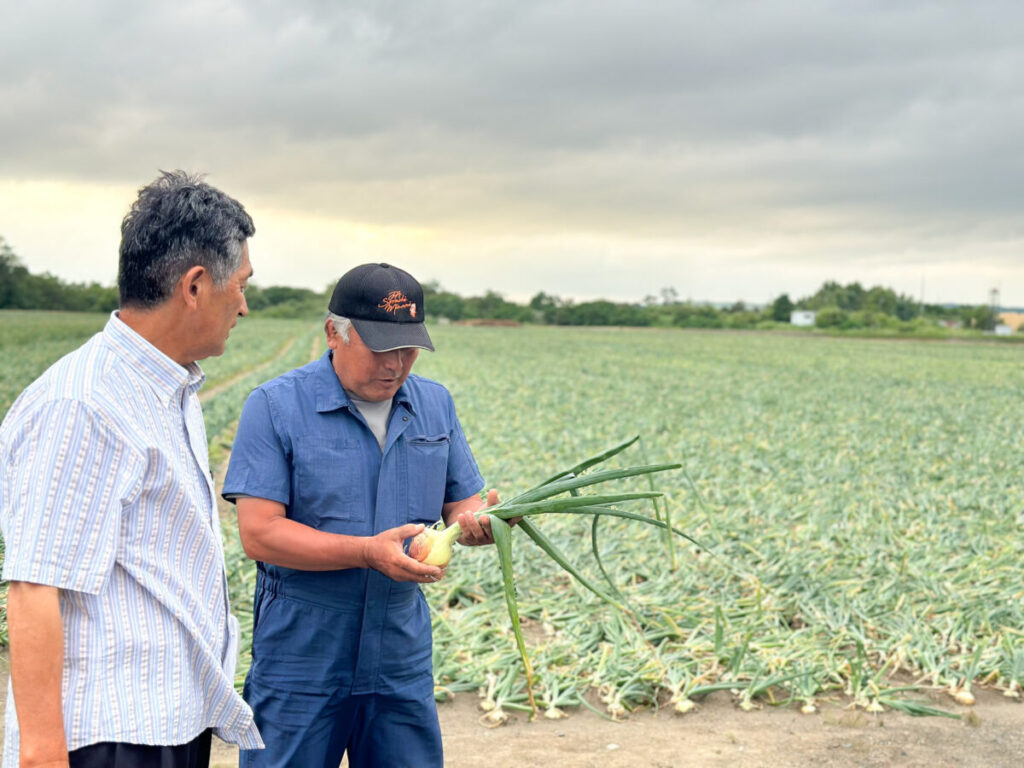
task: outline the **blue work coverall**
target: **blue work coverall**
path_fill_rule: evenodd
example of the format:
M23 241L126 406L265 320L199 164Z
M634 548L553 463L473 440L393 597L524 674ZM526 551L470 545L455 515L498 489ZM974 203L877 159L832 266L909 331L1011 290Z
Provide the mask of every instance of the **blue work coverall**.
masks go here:
M443 766L441 739L433 693L430 615L418 584L395 581L374 570L301 571L260 562L254 602L253 657L243 696L251 706L267 749L242 752L241 766L337 767L346 749L350 766ZM411 374L394 397L383 451L339 382L328 354L259 387L249 396L242 413L223 490L225 498L247 495L282 502L290 519L329 532L367 537L407 523L434 523L440 516L443 503L465 499L483 489L483 481L467 444L448 391L438 383Z

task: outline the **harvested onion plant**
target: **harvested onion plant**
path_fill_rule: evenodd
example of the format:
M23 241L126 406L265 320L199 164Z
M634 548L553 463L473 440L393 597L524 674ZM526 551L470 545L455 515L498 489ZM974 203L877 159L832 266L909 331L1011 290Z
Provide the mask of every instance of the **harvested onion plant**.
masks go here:
M655 502L655 518L619 509L615 505L638 501L656 501L663 494L653 491L600 494L582 494L580 490L613 481L678 469L680 464L655 464L588 472L592 468L619 454L640 439L635 437L549 478L509 500L486 509L493 533L503 581L503 592L516 644L526 674L526 692L532 714L537 715L538 708L533 689L534 674L520 620L512 558L512 533L515 528L506 521L519 520L517 526L546 555L588 590L632 618L632 613L602 565L598 533L600 521L605 518L617 518L661 528L668 533L669 558L673 557L671 533L696 543L690 536L672 527L670 521L662 520ZM579 515L590 518L592 553L607 582L600 585L583 574L560 548L544 535L534 518L549 514ZM461 532L458 522L446 528L440 523L420 534L410 543L409 554L420 561L439 566L447 565L452 553L452 547ZM553 692L549 690L543 702L547 717L557 716L557 685ZM486 701L492 701L498 679L490 676ZM617 708L614 692L609 695L610 709Z
M600 528L602 564L615 581L644 631L641 638L629 617L607 606L513 531L518 607L533 666L535 699L565 713L589 705L610 716L639 707L690 710L712 691L734 696L737 706L815 708L853 705L930 714L915 699L956 715L968 712L966 685L979 703L992 694L1020 699L1024 677L1024 563L1020 556L1024 478L1019 466L1020 406L1015 386L1022 363L1021 345L942 345L651 330L438 327L445 355L421 357L419 373L450 383L476 457L492 488L521 488L541 480L537 466L566 466L612 442L624 427L642 434L643 462L681 461L685 470L654 476L674 524L707 545L714 554L678 545L676 568L665 555L660 530L605 517ZM522 669L502 593L505 587L488 547L460 551L442 582L426 591L433 613L437 693L486 690L487 675L497 677L492 699L506 712L529 707L523 672L509 678L508 668ZM537 526L588 576L610 591L591 555L589 531L570 515L550 515ZM496 355L504 362L500 378L476 363ZM629 481L628 490L645 490L644 477Z

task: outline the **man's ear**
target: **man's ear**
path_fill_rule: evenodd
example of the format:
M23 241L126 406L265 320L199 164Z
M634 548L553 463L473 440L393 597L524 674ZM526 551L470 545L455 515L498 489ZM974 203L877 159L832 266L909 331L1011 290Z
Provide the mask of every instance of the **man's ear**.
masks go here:
M195 265L188 270L182 277L179 282L178 289L182 299L189 308L195 308L198 302L199 296L204 287L204 278L207 274L206 268L200 265Z
M338 335L333 323L329 317L325 322L325 331L327 344L329 348L334 349L336 345L340 340L339 335Z

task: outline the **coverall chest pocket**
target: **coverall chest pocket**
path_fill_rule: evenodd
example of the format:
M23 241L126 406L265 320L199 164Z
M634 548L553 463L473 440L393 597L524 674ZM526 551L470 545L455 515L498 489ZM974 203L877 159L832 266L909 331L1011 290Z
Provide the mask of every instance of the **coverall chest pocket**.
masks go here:
M358 441L318 437L302 437L294 442L294 466L296 509L303 518L299 521L316 526L319 522L360 520L366 517L365 505L361 503L364 493L364 470Z
M450 437L446 434L437 436L407 437L409 480L409 522L431 524L440 518L442 506L445 501L445 494L450 445Z

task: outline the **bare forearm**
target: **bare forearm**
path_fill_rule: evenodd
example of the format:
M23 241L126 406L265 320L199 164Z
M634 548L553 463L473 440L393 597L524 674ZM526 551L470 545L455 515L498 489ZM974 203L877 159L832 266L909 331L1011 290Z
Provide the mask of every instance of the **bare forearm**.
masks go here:
M250 531L242 530L243 547L250 558L274 565L301 570L318 571L367 567L365 538L320 531L284 517L280 517L268 521L258 529Z
M68 755L63 721L62 686L64 644L58 590L53 587L23 582L12 582L9 589L7 609L10 653L10 672L20 731L20 755L22 767L67 765Z
M372 536L349 536L321 531L288 518L282 503L256 497L242 497L237 501L240 536L247 555L263 562L298 570L315 571L338 570L352 568L372 568L397 581L435 581L443 576L443 569L418 562L404 553L404 541L420 533L424 526L420 524L407 524L383 531Z

